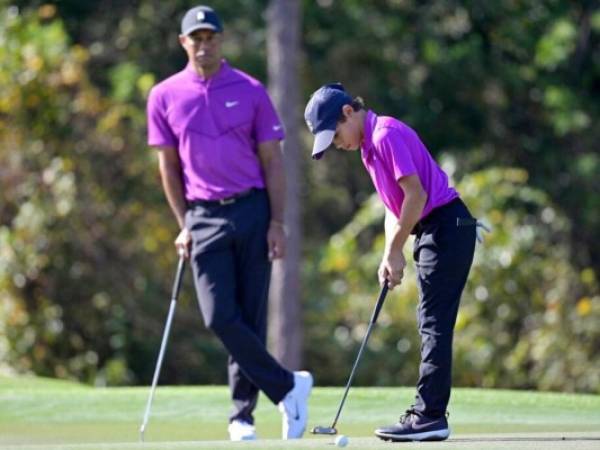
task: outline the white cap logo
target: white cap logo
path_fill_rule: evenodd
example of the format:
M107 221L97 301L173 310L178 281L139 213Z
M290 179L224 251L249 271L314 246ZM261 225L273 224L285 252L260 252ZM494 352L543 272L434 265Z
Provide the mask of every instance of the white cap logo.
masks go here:
M200 22L204 21L205 17L205 15L204 11L199 11L197 14L196 18L198 19L196 20Z

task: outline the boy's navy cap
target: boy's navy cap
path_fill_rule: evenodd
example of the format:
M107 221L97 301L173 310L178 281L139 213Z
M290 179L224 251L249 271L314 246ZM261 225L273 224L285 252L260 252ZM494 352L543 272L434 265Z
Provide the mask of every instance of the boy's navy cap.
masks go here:
M325 151L331 144L334 138L337 124L342 112L342 107L347 104L352 104L352 98L344 89L342 83L331 83L323 86L313 93L307 104L304 115L307 124L312 134L315 135L312 153L312 159L320 159L323 155Z
M223 31L222 23L214 10L207 6L201 5L188 10L184 16L181 23L181 31L182 35L188 35L194 31L202 29L211 30L219 33Z

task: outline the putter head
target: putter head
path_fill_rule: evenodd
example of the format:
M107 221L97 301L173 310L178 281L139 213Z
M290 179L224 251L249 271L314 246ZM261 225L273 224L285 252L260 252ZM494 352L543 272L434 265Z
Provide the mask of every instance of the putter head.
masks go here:
M337 430L333 427L315 426L311 431L312 434L329 435L335 435L337 434Z

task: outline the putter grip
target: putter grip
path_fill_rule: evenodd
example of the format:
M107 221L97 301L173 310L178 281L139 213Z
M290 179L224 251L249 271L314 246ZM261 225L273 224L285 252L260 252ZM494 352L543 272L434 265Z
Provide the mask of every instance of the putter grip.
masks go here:
M171 300L177 300L179 293L181 285L183 272L185 267L185 258L182 254L179 259L175 279L173 285L172 291Z
M372 320L371 318L372 324L376 322L384 302L386 296L388 291L388 285L387 280L382 287L381 291L378 298L376 306L374 310Z

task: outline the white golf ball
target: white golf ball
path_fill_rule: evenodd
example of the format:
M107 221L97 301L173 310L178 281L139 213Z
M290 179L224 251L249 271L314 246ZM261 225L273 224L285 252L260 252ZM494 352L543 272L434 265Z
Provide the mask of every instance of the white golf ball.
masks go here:
M335 445L338 447L345 447L348 445L349 441L348 437L344 435L340 435L335 438Z

